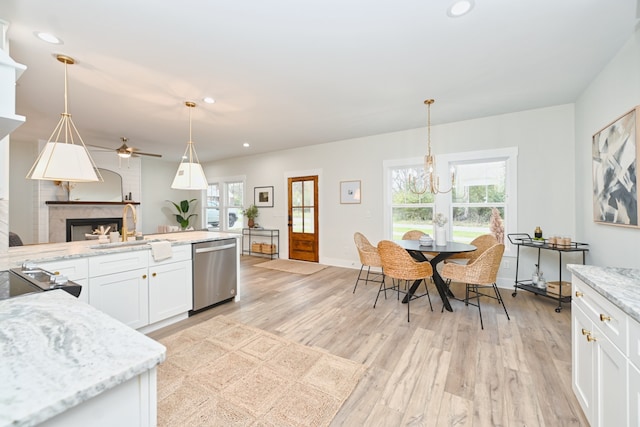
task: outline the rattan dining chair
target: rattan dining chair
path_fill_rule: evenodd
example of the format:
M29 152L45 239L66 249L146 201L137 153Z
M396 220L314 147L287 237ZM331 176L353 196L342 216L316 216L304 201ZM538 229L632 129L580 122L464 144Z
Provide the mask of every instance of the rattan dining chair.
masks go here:
M483 323L480 300L484 296L496 299L502 306L508 319L510 318L496 283L496 279L503 253L505 248L504 244L496 244L483 252L480 256L473 261L465 265L453 263L445 264L441 274L443 278L466 284L465 305L473 305L478 307L482 330L483 328ZM493 288L495 296L481 292L481 289ZM477 299L476 303L469 302L470 299Z
M411 230L407 232L402 236L402 240L419 240L420 238L421 237L425 235L425 233L419 230Z
M426 279L431 277L433 273L431 264L427 262L419 262L413 259L409 253L403 248L392 241L384 240L378 243L378 250L382 264L384 276L374 304L375 309L380 293L384 292L386 300L386 290L393 290L397 291L399 300L400 293L406 294L407 306L407 321L410 322L410 300L422 297L426 295L429 301L430 308L433 311ZM421 280L425 286L425 293L419 295L411 294L409 290L412 284L417 280ZM386 281L389 277L392 281L392 286L387 288ZM404 288L400 287L404 281Z
M382 283L383 279L383 276L382 272L371 272L371 267L382 269L382 265L377 247L373 246L369 241L362 233L356 232L354 235L354 240L358 253L360 261L362 265L355 284L353 291L354 294L359 281L364 281L365 285L369 282ZM366 273L363 271L366 266Z
M466 263L470 263L479 257L483 253L488 249L498 243L497 240L493 234L485 234L475 238L475 239L469 243L477 248L475 251L459 253L452 255L445 260L445 264L454 261L452 262L465 263L461 261L466 261Z

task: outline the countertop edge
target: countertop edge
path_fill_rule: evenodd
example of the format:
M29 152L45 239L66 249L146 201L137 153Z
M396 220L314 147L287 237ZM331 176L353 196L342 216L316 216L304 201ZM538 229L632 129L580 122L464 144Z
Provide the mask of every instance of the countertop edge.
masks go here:
M609 267L601 267L589 265L572 264L568 264L567 267L575 276L579 278L586 284L618 307L629 316L640 323L640 269Z

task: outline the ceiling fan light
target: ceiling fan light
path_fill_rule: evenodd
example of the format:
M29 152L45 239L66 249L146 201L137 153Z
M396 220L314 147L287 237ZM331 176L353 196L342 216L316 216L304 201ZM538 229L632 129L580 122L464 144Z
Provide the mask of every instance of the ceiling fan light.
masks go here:
M47 142L27 177L31 179L68 181L75 182L95 182L100 181L89 155L84 147L80 145L57 142Z
M201 165L198 163L182 162L180 164L172 184L171 188L175 189L194 190L206 190L208 186L207 180Z
M117 154L120 158L124 158L126 159L131 157L131 152L126 150L117 150Z

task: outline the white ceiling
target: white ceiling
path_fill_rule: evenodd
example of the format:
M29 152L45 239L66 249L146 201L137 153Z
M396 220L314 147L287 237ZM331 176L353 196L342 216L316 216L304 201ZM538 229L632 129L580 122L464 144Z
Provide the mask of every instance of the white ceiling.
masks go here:
M188 109L183 102L190 99L199 105L193 112L193 139L201 161L220 159L426 126L424 99L433 98L432 123L437 124L572 102L632 35L638 22L638 0L478 0L470 15L453 19L445 13L452 0L219 0L145 1L117 0L2 0L0 18L9 21L10 56L27 67L17 86L17 112L28 119L11 137L17 140L48 139L63 110L64 66L53 57L60 52L78 61L69 68L69 111L86 144L120 146L120 136L129 137L129 145L176 160L183 154L188 138ZM52 32L65 42L61 45L46 44L33 36L35 31ZM217 100L211 105L201 102L207 94Z

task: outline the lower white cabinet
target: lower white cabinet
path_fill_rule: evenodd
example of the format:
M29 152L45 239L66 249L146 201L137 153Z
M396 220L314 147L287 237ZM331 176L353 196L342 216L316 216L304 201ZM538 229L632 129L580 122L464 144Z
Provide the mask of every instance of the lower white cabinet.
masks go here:
M173 254L171 258L155 262L149 250L142 250L96 256L89 259L89 303L95 307L133 328L137 329L186 313L192 309L192 279L191 244L172 247Z
M640 426L640 370L631 363L629 367L629 426Z
M573 281L574 297L572 303L572 380L574 393L592 427L625 426L638 424L629 424L629 413L638 410L638 396L633 400L627 382L633 367L628 358L627 329L628 316L583 282L574 277Z
M162 264L149 267L149 323L154 323L182 313L185 313L192 309L192 266L190 260Z
M129 271L90 278L90 304L125 324L135 329L140 328L149 324L149 307L148 300L149 294L147 268L145 267Z

